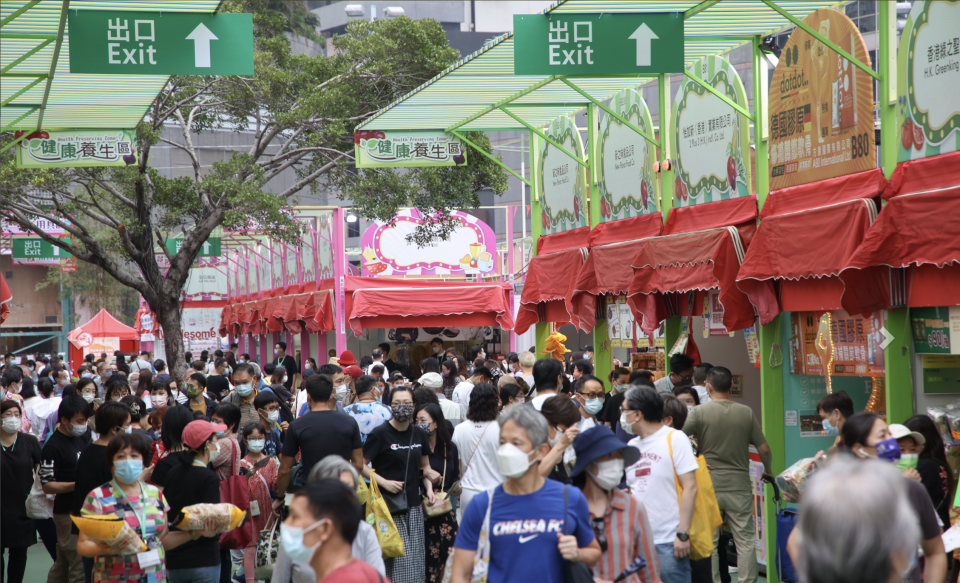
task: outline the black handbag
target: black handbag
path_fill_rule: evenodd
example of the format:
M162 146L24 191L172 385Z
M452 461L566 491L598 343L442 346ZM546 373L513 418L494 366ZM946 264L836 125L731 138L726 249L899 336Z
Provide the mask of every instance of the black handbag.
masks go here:
M565 567L565 579L566 583L593 583L594 581L592 570L586 564L579 562L567 561ZM564 483L564 513L563 517L564 531L564 535L568 535L568 522L567 518L568 496L568 485Z
M409 461L412 448L412 442L414 438L414 427L411 423L410 427L411 437L408 447L408 452L404 466L404 485L398 493L391 493L381 487L380 492L386 503L389 511L392 515L405 513L409 511L409 507L406 489L406 482L408 477Z

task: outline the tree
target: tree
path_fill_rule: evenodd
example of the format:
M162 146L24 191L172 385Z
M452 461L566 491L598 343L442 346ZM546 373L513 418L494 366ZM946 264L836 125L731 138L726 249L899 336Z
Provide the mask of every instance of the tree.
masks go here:
M176 379L185 374L179 297L195 257L214 229L257 229L270 238L296 244L303 228L288 211L300 189L323 186L358 193L358 213L364 216L384 216L385 209L405 199L428 212L476 199L474 192L454 192L456 188L505 190L505 179L497 167L475 151L471 154L469 170L454 168L396 174L381 205L366 195L373 179L363 178L353 170L353 128L381 108L439 73L457 58L437 20L404 18L352 23L344 35L334 38L335 54L324 57L291 54L289 40L282 35L289 22L262 2L225 2L221 11L254 13L255 73L253 77L182 76L170 78L137 128L137 162L126 167L29 170L15 167L11 148L0 160L0 208L9 220L72 253L79 260L99 267L119 282L139 292L157 316L164 333L165 349ZM192 135L206 130L243 131L254 137L250 149L202 170ZM160 141L186 152L192 164L192 176L167 178L149 165L151 148ZM294 171L296 182L275 195L263 192L276 177ZM72 236L70 241L52 236L37 226L40 218L47 219ZM175 254L166 249L165 238L181 233L185 236L181 249ZM163 138L160 131L166 124L180 128L180 139ZM413 191L415 180L424 188L439 187L438 196ZM170 266L164 274L156 257L162 253ZM490 146L481 136L471 134L484 148Z

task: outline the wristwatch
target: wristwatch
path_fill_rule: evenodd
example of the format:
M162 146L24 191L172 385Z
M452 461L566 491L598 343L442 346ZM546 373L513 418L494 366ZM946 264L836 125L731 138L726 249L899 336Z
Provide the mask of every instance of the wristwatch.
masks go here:
M689 539L689 535L688 533L684 533L678 532L675 536L682 542L687 542Z

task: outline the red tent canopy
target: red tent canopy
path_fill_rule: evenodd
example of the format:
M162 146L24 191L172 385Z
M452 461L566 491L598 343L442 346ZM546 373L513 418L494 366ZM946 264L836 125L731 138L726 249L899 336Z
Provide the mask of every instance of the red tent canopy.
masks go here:
M12 294L1 272L0 274L0 323L4 322L10 311L9 304L12 299Z
M562 322L571 321L572 316L569 309L568 299L572 293L577 274L587 256L590 231L589 227L586 227L560 233L542 236L538 240L537 254L529 263L520 302L515 331L520 334L524 333L533 325L541 321Z
M70 332L67 339L76 346L78 346L77 337L84 332L88 333L94 337L110 338L115 337L121 340L138 340L139 336L135 329L120 322L104 309L103 309L89 321Z
M598 303L598 295L611 294L618 295L627 292L634 273L627 261L637 255L644 239L661 235L663 226L662 216L659 212L600 224L590 233L589 242L590 247L588 255L580 268L568 297L568 307L572 317L571 321L579 328L586 331L592 330L596 324Z

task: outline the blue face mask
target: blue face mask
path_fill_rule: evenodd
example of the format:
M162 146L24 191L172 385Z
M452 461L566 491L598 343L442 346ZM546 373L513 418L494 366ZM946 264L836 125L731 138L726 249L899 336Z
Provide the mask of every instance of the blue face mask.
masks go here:
M119 482L126 484L132 484L136 482L143 471L143 461L139 459L129 459L127 460L121 460L114 462L114 475Z
M248 384L242 384L235 387L237 394L243 397L247 397L253 392L253 388L251 384L247 383Z
M824 431L830 436L835 436L839 435L839 427L835 426L830 423L829 419L822 419L822 427Z
M587 399L583 407L586 412L592 415L596 414L602 409L603 405L603 400L599 398L592 399Z
M328 519L321 519L306 529L281 523L281 545L288 556L295 562L297 562L309 564L315 552L320 546L321 541L311 547L306 547L303 542L305 533L314 529Z
M877 451L877 457L893 463L897 462L901 456L901 451L898 443L895 437L875 443L875 447Z

